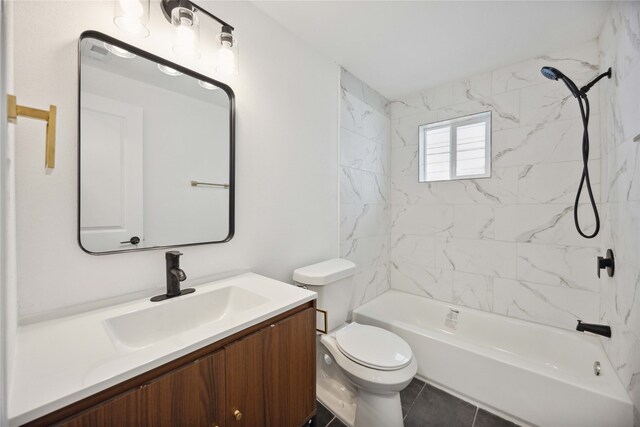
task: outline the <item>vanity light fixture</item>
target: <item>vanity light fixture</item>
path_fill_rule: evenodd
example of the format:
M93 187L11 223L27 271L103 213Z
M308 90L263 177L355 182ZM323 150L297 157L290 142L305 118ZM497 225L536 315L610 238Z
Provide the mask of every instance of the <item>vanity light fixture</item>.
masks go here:
M172 68L161 64L156 65L160 71L167 75L175 77L175 76L179 76L183 75L183 73Z
M171 22L175 29L175 33L173 51L179 56L197 60L201 55L198 49L199 37L199 19L195 11L190 7L178 6L173 9L171 13ZM189 2L185 2L187 6Z
M198 49L199 35L199 25L198 14L202 13L216 21L222 26L221 31L216 37L217 60L216 65L216 70L219 74L230 75L238 74L238 41L233 35L234 28L230 25L189 0L161 0L161 8L165 17L176 29L173 51L178 55L197 59L201 56Z
M116 26L128 34L134 36L141 38L146 38L149 34L149 30L148 26L149 20L150 0L116 0L114 3L114 22Z
M232 28L224 24L221 31L216 38L217 39L218 57L217 65L216 69L218 73L226 75L238 75L238 44L236 39L232 33Z
M118 57L129 59L137 57L136 56L136 55L124 49L105 42L103 44L105 49L109 52Z

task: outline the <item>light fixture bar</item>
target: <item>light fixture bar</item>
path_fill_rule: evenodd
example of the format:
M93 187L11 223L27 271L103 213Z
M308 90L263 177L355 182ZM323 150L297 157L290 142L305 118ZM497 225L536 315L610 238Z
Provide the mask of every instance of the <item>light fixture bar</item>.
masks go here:
M227 26L228 27L233 31L235 30L234 27L212 14L206 10L202 8L193 2L189 2L192 6L196 8L196 10L201 12L207 16L215 20L223 26Z
M171 11L176 7L187 7L187 5L199 12L213 19L219 23L223 26L228 26L233 32L234 27L224 21L206 10L195 3L188 0L162 0L161 7L165 16L170 23L171 21Z

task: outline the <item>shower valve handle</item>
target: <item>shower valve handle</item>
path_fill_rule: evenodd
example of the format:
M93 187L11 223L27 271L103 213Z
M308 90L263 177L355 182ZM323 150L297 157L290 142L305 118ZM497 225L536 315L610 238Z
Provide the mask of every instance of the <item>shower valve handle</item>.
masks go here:
M608 249L605 257L598 256L597 261L597 274L600 279L600 274L602 269L606 269L608 277L613 277L615 270L615 265L614 256L612 250Z

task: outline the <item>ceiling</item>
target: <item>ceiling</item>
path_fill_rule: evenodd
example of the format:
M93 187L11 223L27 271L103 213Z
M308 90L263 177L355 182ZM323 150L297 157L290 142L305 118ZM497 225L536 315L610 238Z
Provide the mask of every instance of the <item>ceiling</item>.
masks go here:
M298 37L344 67L390 100L398 99L407 94L540 55L555 52L597 38L609 8L609 1L253 1L255 5Z

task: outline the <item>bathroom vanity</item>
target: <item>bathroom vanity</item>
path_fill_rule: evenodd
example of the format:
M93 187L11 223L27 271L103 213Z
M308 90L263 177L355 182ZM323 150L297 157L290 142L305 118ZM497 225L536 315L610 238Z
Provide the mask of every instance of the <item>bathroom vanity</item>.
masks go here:
M194 293L156 304L147 299L24 327L19 335L17 381L20 386L14 390L11 425L112 426L152 425L157 426L302 426L315 415L315 293L251 273L246 273L232 278L197 286ZM47 336L46 342L58 344L37 353L35 346Z
M186 290L180 286L187 276L178 265L179 251L167 251L167 292L160 295L155 289L126 303L105 303L79 309L20 326L16 333L7 409L10 426L253 426L296 427L306 424L315 415L316 293L248 272L218 281L185 281ZM97 255L228 242L234 235L235 97L229 86L101 33L87 30L78 43L78 243L86 253Z

